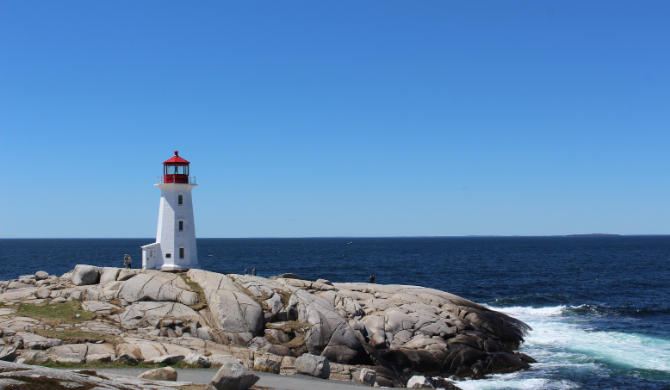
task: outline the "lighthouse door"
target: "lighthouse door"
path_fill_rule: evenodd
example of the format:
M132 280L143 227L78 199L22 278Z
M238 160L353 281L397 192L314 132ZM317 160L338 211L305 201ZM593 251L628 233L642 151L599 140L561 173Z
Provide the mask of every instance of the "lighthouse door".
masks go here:
M157 267L156 260L159 253L160 248L160 244L156 243L148 245L142 247L142 261L144 269L154 269Z

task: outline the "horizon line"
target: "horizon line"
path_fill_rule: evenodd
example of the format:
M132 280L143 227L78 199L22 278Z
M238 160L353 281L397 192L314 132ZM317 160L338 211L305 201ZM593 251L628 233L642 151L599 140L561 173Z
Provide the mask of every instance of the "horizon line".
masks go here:
M407 236L284 236L272 236L238 237L198 237L195 239L347 239L386 238L461 238L494 237L620 237L643 236L670 236L670 233L631 234L601 233L572 233L570 234L536 235L456 235L448 236L444 235L428 236L429 235ZM96 240L134 239L138 239L156 240L152 238L140 237L5 237L0 240L37 240L41 239L50 240L66 240L70 239L81 240L91 239Z

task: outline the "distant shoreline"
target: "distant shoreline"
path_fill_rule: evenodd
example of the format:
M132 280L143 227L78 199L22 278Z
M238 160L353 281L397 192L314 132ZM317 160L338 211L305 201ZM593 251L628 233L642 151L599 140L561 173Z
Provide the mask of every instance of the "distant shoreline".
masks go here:
M599 237L602 236L621 236L620 234L600 233L590 233L588 234L574 234L566 235L566 237L571 237L588 236L586 237L593 236Z

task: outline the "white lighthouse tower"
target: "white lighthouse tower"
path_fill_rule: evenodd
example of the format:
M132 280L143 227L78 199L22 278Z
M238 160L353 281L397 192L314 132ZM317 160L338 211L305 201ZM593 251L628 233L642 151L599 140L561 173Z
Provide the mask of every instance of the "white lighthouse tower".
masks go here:
M198 262L194 218L191 191L196 186L194 177L189 177L189 170L190 162L180 157L175 150L175 155L163 163L163 175L155 186L161 189L161 194L156 242L142 247L142 264L144 269L173 270L181 270L195 268L199 268Z

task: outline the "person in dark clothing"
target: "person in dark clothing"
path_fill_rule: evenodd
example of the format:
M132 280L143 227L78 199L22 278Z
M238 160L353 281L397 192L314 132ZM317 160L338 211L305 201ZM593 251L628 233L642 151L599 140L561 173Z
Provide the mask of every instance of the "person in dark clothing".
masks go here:
M252 275L255 276L257 275L257 271L255 267L253 268L252 269Z
M125 254L124 259L124 264L126 269L130 269L132 264L132 262L131 257L127 254Z
M373 273L370 277L370 283L375 283L375 277Z
M244 271L244 275L248 275L248 268L245 268Z

